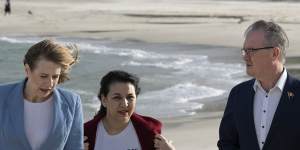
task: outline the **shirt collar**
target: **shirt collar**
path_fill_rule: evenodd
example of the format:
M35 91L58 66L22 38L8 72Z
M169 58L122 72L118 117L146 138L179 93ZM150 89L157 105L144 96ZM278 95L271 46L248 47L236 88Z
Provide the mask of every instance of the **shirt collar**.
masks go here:
M280 77L276 84L275 85L272 89L276 87L278 87L282 92L284 87L284 86L287 79L287 72L285 68L284 68L283 72ZM258 88L259 88L263 89L259 81L257 80L255 80L253 87L253 88L256 93L257 89Z

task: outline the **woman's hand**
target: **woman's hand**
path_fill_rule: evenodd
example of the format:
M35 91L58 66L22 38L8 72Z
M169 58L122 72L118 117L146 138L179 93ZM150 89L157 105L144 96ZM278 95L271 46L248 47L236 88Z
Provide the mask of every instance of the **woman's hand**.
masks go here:
M170 140L168 140L163 136L159 134L156 134L154 141L154 146L156 150L175 150L175 148L172 144L172 141Z

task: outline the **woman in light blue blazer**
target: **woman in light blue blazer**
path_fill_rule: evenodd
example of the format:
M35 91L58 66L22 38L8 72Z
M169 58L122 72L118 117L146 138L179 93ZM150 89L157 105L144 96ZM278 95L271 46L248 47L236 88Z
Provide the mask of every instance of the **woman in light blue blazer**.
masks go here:
M79 95L64 89L55 86L69 79L68 74L73 64L77 63L77 50L75 56L71 48L61 45L51 40L43 40L30 48L26 54L24 60L24 65L26 74L26 78L22 81L4 85L0 85L0 150L83 150L83 119L81 101Z

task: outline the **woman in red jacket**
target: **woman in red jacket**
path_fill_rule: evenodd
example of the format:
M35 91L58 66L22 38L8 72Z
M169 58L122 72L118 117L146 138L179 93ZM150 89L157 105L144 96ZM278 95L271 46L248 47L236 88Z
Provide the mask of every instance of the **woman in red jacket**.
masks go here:
M162 126L161 122L153 118L140 115L135 113L136 99L140 91L139 82L139 78L129 73L122 71L111 71L102 78L101 83L101 87L98 96L101 102L101 106L97 115L91 120L84 124L84 128L85 142L89 150L152 150L156 149L163 150L174 150L174 149L170 142L162 136L160 135Z

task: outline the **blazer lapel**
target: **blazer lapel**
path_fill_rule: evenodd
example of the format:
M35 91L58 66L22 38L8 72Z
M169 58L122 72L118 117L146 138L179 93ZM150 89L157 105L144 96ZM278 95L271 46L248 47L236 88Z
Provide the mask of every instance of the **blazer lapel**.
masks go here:
M32 148L31 147L27 139L27 137L25 133L24 120L24 102L23 89L26 82L26 80L23 80L25 81L19 83L12 92L9 97L11 98L8 102L7 108L8 112L9 122L10 120L8 127L7 132L14 134L10 136L16 136L13 138L18 138L15 140L19 140L19 141L22 145L21 149L22 148L24 150L29 150Z
M255 92L253 88L254 82L256 80L252 80L252 82L250 82L250 85L248 91L246 96L245 94L245 98L249 98L245 101L247 102L248 110L247 112L249 112L248 117L249 132L249 142L251 142L251 144L249 144L254 146L250 149L256 150L255 149L259 150L258 140L257 137L255 128L254 117L254 100Z
M278 105L272 121L270 129L267 136L265 145L264 145L263 149L267 149L267 148L270 144L271 140L272 142L272 136L273 138L278 128L279 126L280 128L280 119L281 121L283 117L286 117L283 115L285 111L289 109L289 104L291 104L288 99L288 91L290 91L291 90L292 80L288 73L286 83L282 92L282 97L281 95L280 101Z
M59 94L59 91L55 88L53 92L53 122L52 127L47 138L43 144L42 143L41 149L46 150L50 150L61 147L61 144L65 139L66 125L66 121L64 116L68 114L68 108L65 102Z

